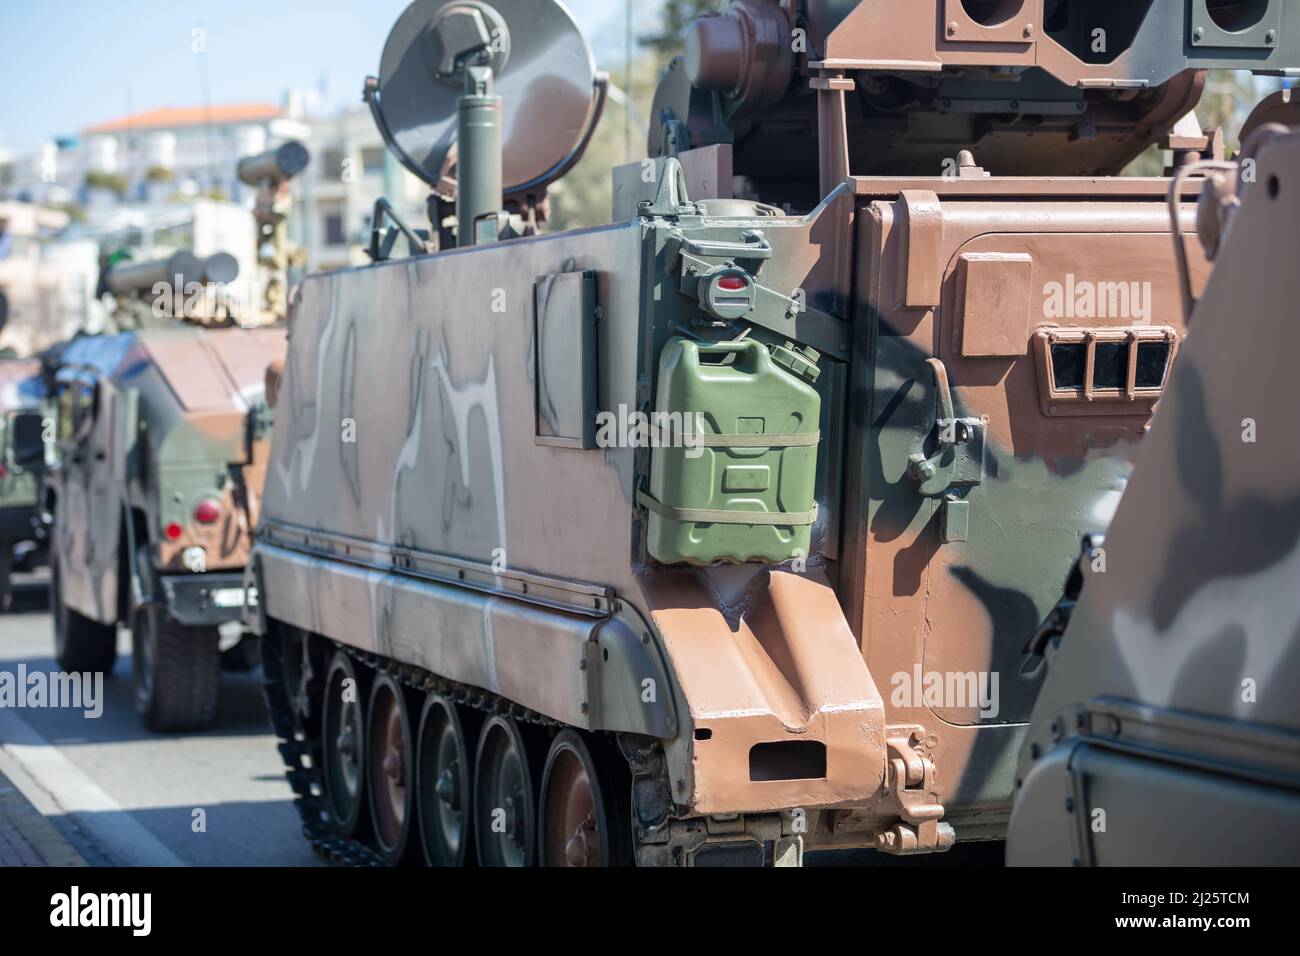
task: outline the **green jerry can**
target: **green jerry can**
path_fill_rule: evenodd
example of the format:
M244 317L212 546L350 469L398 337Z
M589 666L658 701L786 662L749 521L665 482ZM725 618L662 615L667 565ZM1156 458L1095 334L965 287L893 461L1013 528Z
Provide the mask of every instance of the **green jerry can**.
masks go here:
M762 342L746 339L709 345L678 337L669 340L660 357L656 406L649 433L652 447L650 488L637 496L648 511L648 551L659 563L703 565L755 561L777 563L808 555L811 527L816 515L815 480L821 397L811 383L817 376L816 358L790 345L769 350Z

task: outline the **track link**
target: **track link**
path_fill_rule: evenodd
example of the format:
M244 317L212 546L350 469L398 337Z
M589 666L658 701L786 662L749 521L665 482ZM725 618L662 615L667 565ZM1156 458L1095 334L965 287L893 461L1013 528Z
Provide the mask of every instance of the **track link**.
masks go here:
M342 837L330 831L324 807L323 756L319 736L308 733L298 712L293 707L286 687L281 632L274 624L260 640L264 675L263 692L278 741L278 746L302 823L302 833L318 854L336 866L382 867L387 865L369 841ZM389 673L403 686L419 693L438 692L461 705L488 715L499 714L522 722L554 729L569 726L485 690L444 678L428 671L304 632L304 639L325 649L343 651L356 663L376 673Z

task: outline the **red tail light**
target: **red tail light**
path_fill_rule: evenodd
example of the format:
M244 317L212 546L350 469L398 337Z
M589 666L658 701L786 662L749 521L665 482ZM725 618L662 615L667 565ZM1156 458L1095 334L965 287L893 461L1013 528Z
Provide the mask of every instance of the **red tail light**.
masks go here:
M748 282L745 277L738 275L725 275L717 280L717 288L726 291L738 291L747 287Z
M208 525L215 523L220 519L221 514L221 510L219 502L213 499L204 499L197 504L194 511L194 517L197 522L201 524Z
M181 537L183 530L181 526L177 523L174 522L167 525L164 530L167 538L174 541Z

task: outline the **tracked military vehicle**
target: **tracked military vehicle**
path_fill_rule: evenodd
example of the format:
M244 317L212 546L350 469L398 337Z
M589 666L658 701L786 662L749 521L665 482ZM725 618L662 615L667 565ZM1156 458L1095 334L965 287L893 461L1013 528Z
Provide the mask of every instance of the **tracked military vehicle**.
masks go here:
M250 622L262 634L269 706L309 839L342 861L509 865L792 865L809 852L868 847L903 855L1005 836L1021 745L1044 672L1025 644L1054 605L1084 536L1113 512L1153 409L1177 371L1185 330L1166 199L1171 181L1113 176L1147 147L1164 144L1179 163L1214 155L1223 140L1190 120L1209 67L1295 68L1300 41L1278 3L1256 3L1248 26L1234 4L919 0L740 2L694 23L656 95L647 161L616 170L609 226L542 235L547 186L574 163L600 114L606 85L561 3L416 1L398 19L365 94L389 148L433 189L427 233L378 208L371 266L306 278L293 311L250 582L262 596ZM1178 184L1176 219L1190 229L1199 181ZM1209 266L1189 236L1186 272L1198 294Z
M10 576L15 567L30 568L41 561L48 544L48 528L42 498L42 487L46 464L45 423L49 415L41 359L0 359L0 611L7 610L10 604Z
M1066 595L1037 638L1049 670L1020 757L1020 780L1007 846L1008 862L1029 865L1293 865L1300 854L1300 710L1294 694L1300 662L1300 442L1287 399L1294 349L1300 346L1293 306L1300 291L1290 260L1300 213L1300 126L1273 123L1274 101L1246 140L1238 163L1199 163L1187 169L1208 178L1200 202L1197 235L1215 270L1191 313L1191 335L1171 387L1139 455L1134 476L1103 539L1089 540ZM1284 118L1300 124L1293 105Z
M284 350L282 329L234 327L211 283L233 281L238 269L234 259L220 254L202 261L185 252L167 259L114 265L105 279L119 301L113 317L116 334L78 336L65 347L55 377L58 453L49 484L56 524L51 565L56 657L62 669L73 671L109 671L115 664L118 625L131 627L136 705L150 729L165 731L202 729L216 718L221 664L250 664L255 645L244 641L238 623L245 604L257 598L242 585L259 503L269 424L262 396L264 369ZM199 321L185 310L197 306Z

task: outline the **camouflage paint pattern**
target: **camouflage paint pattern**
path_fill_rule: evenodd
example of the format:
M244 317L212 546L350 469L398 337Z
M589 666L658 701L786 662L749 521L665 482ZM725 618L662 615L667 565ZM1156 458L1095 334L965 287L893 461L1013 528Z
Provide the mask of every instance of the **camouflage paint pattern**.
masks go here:
M1064 634L1048 654L1047 673L1019 761L1020 789L1008 839L1008 861L1021 864L1293 865L1300 850L1300 800L1296 799L1300 752L1300 713L1295 696L1300 645L1300 452L1290 395L1300 335L1294 317L1300 282L1290 260L1300 208L1300 132L1293 130L1260 150L1254 182L1245 188L1192 319L1191 334L1101 549L1083 555L1084 589Z
M66 347L58 373L59 461L52 483L57 503L55 540L65 601L73 609L103 624L121 619L125 612L126 520L132 520L136 546L146 545L157 569L165 573L186 573L180 553L190 546L206 549L206 571L239 570L246 564L259 503L266 437L249 442L249 417L262 400L264 368L283 348L283 331L269 329L212 331L177 325L172 328L77 338ZM196 503L209 497L220 502L220 521L202 526L192 518ZM165 528L179 524L182 534L170 539Z
M972 359L960 353L963 291L955 275L962 254L1028 257L1035 289L1071 270L1098 280L1152 281L1151 321L1178 323L1162 181L1115 200L1095 181L986 182L982 194L940 199L947 180L927 180L936 244L905 260L906 226L896 221L914 194L867 181L840 189L809 216L745 219L661 215L589 232L537 238L309 277L293 314L257 551L266 617L493 691L576 727L644 733L663 726L673 797L691 813L728 813L853 806L819 819L812 841L866 844L899 811L882 797L889 724L924 727L933 798L977 828L1009 808L1014 755L1039 679L1018 676L1025 637L1050 606L1080 540L1113 506L1150 409L1052 419L1043 411L1031 342L1044 320L1039 290L1013 315L967 311L965 322L1007 326L1008 355ZM774 250L755 278L788 302L801 289L809 311L792 320L779 308L751 333L774 343L787 334L825 348L818 522L806 570L741 566L681 570L653 565L642 552L634 491L649 457L628 448L559 448L537 442L532 285L539 276L591 269L599 275L599 409L640 408L648 401L654 359L671 331L698 316L698 304L682 290L681 240L734 241L757 228ZM935 403L924 360L936 356L948 363L960 416L987 417L985 483L970 491L969 541L940 544L934 500L919 495L905 463L933 429ZM669 674L673 691L625 725L592 721L576 678L583 642L599 641L610 604L591 605L593 590L654 637L657 653L617 691L636 700L640 678ZM983 722L972 707L890 707L890 677L919 665L927 671L1000 673L1001 711ZM828 770L818 779L751 779L748 763L753 745L793 740L824 744ZM908 267L931 277L922 305L898 305ZM1085 327L1134 324L1120 315L1074 322Z
M12 428L14 415L25 413L42 413L45 409L45 392L39 360L0 359L0 465L4 466L0 478L0 514L13 509L33 510L38 502L43 469L15 467ZM0 517L0 523L7 523L9 519Z
M45 542L41 503L42 489L49 448L44 443L44 423L49 415L42 365L39 360L0 359L0 611L7 609L11 601L10 584L16 545L30 543L36 546L23 563L29 566L43 555ZM31 444L22 448L24 440L30 444L33 424L45 452L33 457Z
M648 196L622 171L619 208L644 200L635 219L597 229L493 243L307 278L291 314L288 359L271 373L279 400L253 574L263 598L255 625L266 634L300 630L497 694L553 720L663 749L663 783L675 820L725 827L777 820L778 837L805 815L804 846L929 850L1005 834L1019 750L1043 673L1024 645L1054 603L1084 535L1108 522L1184 336L1163 180L1104 178L1168 132L1199 98L1205 76L1191 69L1255 56L1190 57L1168 23L1188 24L1182 4L1161 0L1136 31L1135 49L1104 64L1082 63L1058 37L1005 37L991 24L954 39L939 29L955 2L807 3L811 47L797 63L781 51L797 4L744 0L731 8L739 52L669 70L656 105ZM773 347L791 341L819 351L821 416L812 552L777 566L661 567L645 553L643 491L653 449L591 446L580 433L538 435L587 388L587 360L595 358L594 409L608 413L654 409L657 363L665 341L683 333L711 343L747 335ZM1001 122L1021 107L928 102L911 117L845 108L858 78L912 71L973 96L958 68L1033 67L1043 126ZM564 327L536 294L578 271L595 275L593 310L570 319L597 325L595 357L538 342L538 329ZM703 300L701 278L722 267L745 269L759 291L741 319L721 316ZM735 154L735 174L712 176L717 194L688 197L676 169L718 168ZM1140 381L1136 357L1158 340L1170 360ZM989 176L969 153L943 155L958 138L994 157ZM1193 287L1201 288L1209 268L1192 247ZM735 146L693 158L690 141ZM1090 95L1116 86L1144 88L1137 96ZM1077 360L1080 384L1056 367ZM917 152L889 154L895 142L919 144Z

